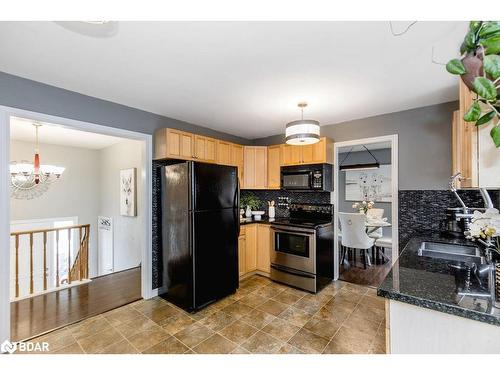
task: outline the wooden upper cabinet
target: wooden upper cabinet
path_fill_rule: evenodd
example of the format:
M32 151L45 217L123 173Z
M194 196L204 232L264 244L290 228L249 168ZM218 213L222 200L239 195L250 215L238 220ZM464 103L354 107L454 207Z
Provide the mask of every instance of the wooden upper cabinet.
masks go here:
M314 151L313 153L314 146L320 143L319 141L318 143L310 145L300 146L302 154L301 159L301 163L306 164L311 164L315 162L313 157Z
M217 164L228 165L233 165L231 156L232 144L229 142L218 140L217 143Z
M304 147L302 146L297 146L285 144L283 147L283 165L294 165L301 164L302 156L302 152L301 147Z
M453 113L452 126L452 174L460 172L462 178L457 187L466 188L479 187L478 154L478 130L474 123L464 122L463 117L472 103L473 96L471 92L460 79L459 92L459 97L460 101L459 110Z
M194 137L194 159L202 161L210 162L215 163L216 161L216 140L208 137L196 135Z
M298 146L285 144L283 147L283 165L292 165L309 164L326 163L333 164L333 141L325 137L321 137L319 142L311 145Z
M333 141L325 137L321 137L318 143L312 145L312 163L323 163L334 164Z
M158 129L155 133L155 143L154 158L157 159L171 158L191 160L193 156L194 135L192 134L174 129L165 128L163 129Z
M240 145L236 144L231 144L231 165L236 166L238 171L238 176L240 183L240 187L242 187L244 183L243 178L244 180L244 147Z
M282 164L282 155L283 145L277 145L273 146L268 146L268 154L267 158L268 168L267 185L269 189L280 189L280 168Z
M243 174L244 178L243 187L247 189L267 189L267 147L263 146L244 146L244 163Z

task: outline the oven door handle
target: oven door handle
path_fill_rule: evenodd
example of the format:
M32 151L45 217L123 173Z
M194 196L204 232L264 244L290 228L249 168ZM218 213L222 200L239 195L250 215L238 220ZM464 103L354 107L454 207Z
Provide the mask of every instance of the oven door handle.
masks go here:
M279 271L282 272L297 276L309 278L314 279L315 276L305 272L302 272L298 270L293 270L287 267L271 264L271 268Z
M286 234L290 233L295 234L299 234L307 236L313 236L315 235L315 231L313 230L299 230L279 228L277 227L271 226L271 230L278 233L282 233Z

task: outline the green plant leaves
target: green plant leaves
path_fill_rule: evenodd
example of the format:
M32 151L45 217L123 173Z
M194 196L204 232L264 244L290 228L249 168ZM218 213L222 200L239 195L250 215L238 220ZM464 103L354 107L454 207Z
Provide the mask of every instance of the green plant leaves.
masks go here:
M490 22L486 22L482 27L479 33L480 38L487 38L497 34L500 34L500 22L496 21L492 21Z
M460 75L467 73L466 69L461 60L457 59L451 59L446 65L446 69L449 73L453 74Z
M474 102L470 107L466 113L464 115L463 119L468 122L472 122L478 120L481 114L481 108L478 102Z
M473 31L469 31L466 35L464 39L464 42L466 46L469 51L474 50L476 46L476 39L475 34Z
M496 99L497 91L494 84L489 79L482 77L476 77L473 83L474 91L480 96L485 99L489 101L492 101Z
M495 54L499 54L500 52L500 34L498 34L491 37L484 39L480 39L479 43L485 48L485 54L488 55Z
M475 125L478 126L483 125L487 123L493 119L496 113L495 111L491 111L482 116L478 119Z
M482 21L470 21L469 25L469 29L473 32L476 33L481 26L482 24Z
M500 56L498 55L488 55L484 57L483 61L483 65L486 72L487 73L495 80L500 77Z
M500 125L497 124L496 126L491 129L490 134L497 148L500 148Z

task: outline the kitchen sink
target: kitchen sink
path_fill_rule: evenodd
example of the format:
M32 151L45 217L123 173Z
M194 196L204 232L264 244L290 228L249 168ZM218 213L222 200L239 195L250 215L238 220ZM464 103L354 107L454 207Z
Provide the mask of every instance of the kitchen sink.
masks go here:
M421 256L463 262L480 264L484 263L484 259L481 255L479 248L472 246L451 244L445 243L424 241L421 244L418 254Z

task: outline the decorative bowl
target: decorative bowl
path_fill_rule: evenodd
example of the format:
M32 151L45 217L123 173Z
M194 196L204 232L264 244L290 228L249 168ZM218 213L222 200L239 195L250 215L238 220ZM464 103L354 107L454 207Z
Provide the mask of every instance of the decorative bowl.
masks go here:
M254 216L254 220L260 220L262 219L262 215L265 214L265 211L252 211L252 215Z

